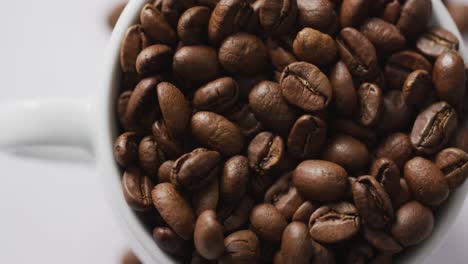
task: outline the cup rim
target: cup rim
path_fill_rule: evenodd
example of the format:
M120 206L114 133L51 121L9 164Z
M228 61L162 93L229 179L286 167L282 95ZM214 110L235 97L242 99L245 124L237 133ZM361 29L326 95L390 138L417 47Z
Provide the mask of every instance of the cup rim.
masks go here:
M104 66L101 73L103 77L96 103L96 108L104 106L104 111L97 109L96 127L98 136L94 143L98 169L103 187L110 206L120 222L120 226L125 230L131 246L134 251L144 263L173 263L177 261L159 248L152 238L151 233L142 224L134 212L126 203L121 189L120 170L113 158L112 148L114 139L117 134L116 119L114 112L115 99L117 98L117 89L121 74L119 60L120 44L124 37L126 30L138 20L140 10L149 1L145 0L130 0L115 27L107 48ZM436 218L444 218L443 222L437 221L432 235L420 245L412 249L401 258L401 263L422 263L439 248L457 219L459 218L461 209L468 193L468 182L451 194L450 201L444 205L444 209L438 213ZM468 55L460 33L445 7L440 0L432 0L433 14L433 22L455 34L460 41L459 52L467 63Z

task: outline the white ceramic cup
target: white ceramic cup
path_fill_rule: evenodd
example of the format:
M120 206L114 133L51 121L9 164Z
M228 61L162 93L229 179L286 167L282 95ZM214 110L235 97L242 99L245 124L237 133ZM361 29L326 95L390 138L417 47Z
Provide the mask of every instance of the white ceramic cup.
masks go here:
M117 89L120 78L119 57L120 44L128 27L138 21L140 9L148 0L131 0L116 26L109 44L102 73L102 82L96 85L97 94L88 98L48 99L38 99L15 102L0 105L0 147L11 147L37 145L55 145L59 144L82 147L88 151L94 157L103 186L110 204L120 222L122 228L127 232L130 244L141 260L146 263L171 263L175 261L157 247L150 234L142 225L131 209L125 202L121 189L121 173L113 158L113 142L117 135L115 112L115 101L118 95ZM436 226L431 237L421 245L412 249L399 260L404 263L422 263L442 244L449 229L453 225L463 206L468 190L468 184L465 184L457 190L451 193L449 201L445 203L443 209L436 214ZM451 31L461 40L462 39L452 19L440 0L432 0L433 6L433 24L441 26ZM459 50L467 63L468 55L462 43Z

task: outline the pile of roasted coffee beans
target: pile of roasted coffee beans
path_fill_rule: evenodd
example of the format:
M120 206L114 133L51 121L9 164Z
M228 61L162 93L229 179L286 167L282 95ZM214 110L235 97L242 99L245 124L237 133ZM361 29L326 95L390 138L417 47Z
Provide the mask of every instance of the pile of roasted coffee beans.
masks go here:
M155 241L162 250L186 262L201 263L390 263L402 253L423 242L433 231L435 214L468 176L468 135L463 123L467 93L466 68L458 50L459 40L445 29L428 25L433 11L430 0L336 0L160 0L145 5L141 11L139 22L128 29L121 46L122 89L115 105L122 134L117 137L114 147L115 158L123 171L122 185L125 198L152 233Z

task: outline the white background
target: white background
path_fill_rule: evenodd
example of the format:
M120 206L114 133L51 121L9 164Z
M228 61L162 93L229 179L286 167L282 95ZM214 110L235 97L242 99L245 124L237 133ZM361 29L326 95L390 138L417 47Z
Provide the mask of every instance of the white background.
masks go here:
M104 199L98 177L93 168L93 161L82 154L71 152L63 160L38 160L32 156L0 152L0 263L118 263L127 246L125 239ZM53 0L29 1L8 1L2 0L0 6L0 102L29 97L54 96L80 96L103 87L97 87L97 74L110 33L107 27L105 18L108 6L120 0L85 0L75 1ZM462 209L462 215L439 251L434 253L429 263L434 264L443 263L452 264L465 263L468 258L468 205Z

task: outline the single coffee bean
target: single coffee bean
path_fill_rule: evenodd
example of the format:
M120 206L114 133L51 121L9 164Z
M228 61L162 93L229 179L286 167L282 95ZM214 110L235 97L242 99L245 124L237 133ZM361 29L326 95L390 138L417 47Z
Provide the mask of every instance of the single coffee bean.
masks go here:
M161 165L165 160L165 155L160 148L157 143L152 136L147 136L142 139L139 145L138 150L139 163L142 169L150 176L156 179L158 174L158 170Z
M399 0L390 0L386 5L382 12L381 16L380 17L384 20L390 23L395 24L397 23L398 19L401 15L402 7Z
M318 156L326 140L327 131L326 124L320 119L311 115L303 115L296 121L292 128L290 132L287 140L288 152L290 156L299 159L306 159L313 158Z
M153 136L155 140L158 144L163 152L170 158L175 159L179 158L185 152L185 148L182 142L172 136L168 130L164 122L160 121L156 121L153 125L152 130Z
M203 86L196 91L194 95L193 102L194 107L200 110L205 111L211 111L217 113L224 113L230 111L234 106L237 102L239 97L239 88L236 82L233 78L228 77L224 77L215 80Z
M416 47L421 53L430 58L435 59L444 53L451 51L457 51L459 46L459 42L456 36L450 32L440 27L435 27L430 29L420 36L416 41Z
M437 206L447 199L449 194L449 187L442 171L432 162L426 159L420 157L416 157L406 162L404 169L404 177L410 188L415 199L427 205Z
M219 61L224 70L229 73L235 75L250 76L262 73L268 64L268 55L266 47L260 39L254 35L243 33L237 33L230 36L225 39L219 49Z
M237 204L247 192L247 188L249 179L250 179L249 164L247 157L238 155L233 157L229 159L225 162L220 182L220 197L224 204Z
M216 210L218 205L219 199L219 187L218 178L214 177L209 183L207 183L205 187L194 191L193 190L191 199L192 201L192 205L197 216L201 214L207 210Z
M176 43L177 39L176 33L164 18L162 13L151 4L146 4L141 11L140 16L140 20L143 28L145 32L154 42L171 45Z
M260 238L273 243L280 243L282 234L287 225L287 222L283 215L276 209L276 207L270 204L260 204L253 208L250 217L250 229L257 234Z
M403 96L405 101L408 106L412 106L419 107L423 104L427 96L432 90L432 82L431 75L427 71L423 70L417 70L409 74L403 84L402 89Z
M338 203L325 205L317 209L311 216L308 224L311 237L318 242L329 243L335 243L347 240L355 236L360 228L360 218L356 207L350 203L346 202L342 202Z
M384 52L394 52L403 49L406 43L405 37L401 34L397 27L392 24L385 21L379 18L370 18L364 22L360 29L361 33L367 37L377 50Z
M468 152L468 127L464 124L460 124L457 129L457 130L452 137L449 145L452 147L458 148L466 152Z
M371 80L378 74L377 57L375 48L371 42L361 33L355 29L347 27L341 30L336 39L341 60L345 63L352 75L362 81ZM347 0L350 1L354 0Z
M227 114L227 118L236 124L239 128L244 136L249 139L256 135L264 129L262 124L259 122L248 104L239 104L233 108L231 112Z
M174 163L175 162L171 160L167 160L161 164L158 170L158 181L159 183L170 182L170 174Z
M141 173L140 169L136 168L128 168L123 175L122 182L122 186L125 199L128 205L133 209L137 211L148 211L152 207L151 191L154 185L150 179Z
M349 187L347 178L348 176L344 168L332 162L320 160L307 160L299 164L293 172L293 182L299 193L303 197L308 200L315 201L322 201L324 202L340 200L345 194ZM328 190L325 192L322 190Z
M296 188L292 185L292 172L285 174L276 181L266 192L264 202L273 204L278 210L286 219L288 221L290 221L293 215L299 207L305 201L299 195Z
M208 32L209 38L213 44L218 45L222 42L223 39L230 35L239 31L247 22L252 12L252 8L246 0L221 0L216 6L213 11L211 17L209 21Z
M338 21L336 13L332 2L327 0L297 0L298 10L298 19L297 23L303 28L308 27L313 28L325 33L330 34L335 32L338 26Z
M184 136L189 126L191 111L189 103L185 98L184 94L176 87L170 83L166 82L162 82L157 85L157 90L158 102L161 115L168 130L171 136L175 138L180 138Z
M401 13L396 25L401 32L408 38L413 38L418 35L424 30L430 19L432 15L432 2L425 0L409 0L405 1L402 7Z
M378 182L383 186L390 198L394 201L400 191L400 171L398 166L391 160L387 158L379 158L374 161L371 167L370 172L371 176L375 177Z
M343 0L342 2L340 14L339 19L340 19L340 23L343 28L348 27L354 27L358 25L367 18L369 12L371 1L365 0Z
M363 235L367 242L376 249L381 252L387 254L391 255L399 253L403 250L402 246L390 235L384 232L385 231L375 230L364 226L363 231Z
M194 236L194 241L195 247L200 255L206 259L211 260L216 259L223 254L224 250L224 239L223 228L216 218L216 213L211 210L207 210L200 215L197 220L195 225Z
M113 150L114 148L114 157L118 164L123 167L127 167L136 164L138 160L138 146L140 138L135 132L126 132L122 134L115 140Z
M249 100L248 99L249 95L253 88L259 83L263 81L269 80L269 76L263 73L253 76L245 76L237 77L236 80L239 87L240 95L241 98Z
M121 44L120 53L120 62L121 68L124 73L136 73L136 61L138 56L143 49L149 46L151 42L143 30L142 25L134 25L128 29Z
M407 131L410 126L414 116L412 108L406 104L405 99L403 93L399 90L391 90L386 93L383 99L383 110L379 121L376 128L379 133L387 134L398 131Z
M283 139L279 136L275 135L270 132L261 132L251 141L248 147L247 154L248 152L248 159L250 168L260 175L268 174L272 171L278 168L283 160L285 155L285 145Z
M208 40L208 26L209 20L211 16L211 11L208 7L200 6L196 6L186 10L181 16L178 22L177 28L177 32L180 40L186 45L198 45L204 43Z
M160 183L154 187L151 193L154 205L163 219L182 239L186 240L191 239L194 231L195 223L195 215L189 203L185 199L182 194L177 191L171 183Z
M354 86L352 77L346 65L342 61L338 61L335 65L331 70L328 77L329 78L332 89L333 98L332 99L331 105L334 111L337 115L344 116L352 116L357 109L357 95L356 90Z
M358 210L360 215L370 228L381 229L386 227L393 222L394 216L394 212L390 198L383 187L374 177L367 175L357 178L356 182L352 185L353 200Z
M419 244L428 237L429 237L432 232L434 225L434 217L432 211L428 208L416 201L411 201L402 206L396 213L396 219L391 229L393 237L405 247L413 246Z
M283 98L279 85L276 83L268 81L263 81L256 85L249 95L249 104L253 112L260 122L275 132L283 134L287 134L294 123L296 119L296 116L292 109Z
M297 2L293 0L272 0L268 1L260 1L258 13L259 13L259 20L260 24L266 33L269 34L280 35L285 33L289 33L292 29L296 20L298 11Z
M286 46L282 41L283 40L279 39L268 38L267 43L266 43L269 56L272 64L275 68L276 70L281 72L283 71L285 67L292 63L297 62L297 60L293 53Z
M184 155L177 160L175 162L172 168L170 176L171 183L176 187L182 187L191 190L199 189L209 183L214 178L218 176L221 165L221 156L219 152L207 150L207 149L200 148Z
M399 192L393 201L393 205L394 209L400 208L401 206L402 205L411 200L412 200L412 196L411 191L405 179L404 178L400 178L400 190Z
M310 216L317 208L317 205L312 203L308 201L306 201L302 203L294 213L294 214L292 217L292 221L299 221L304 223L308 223Z
M284 70L281 79L281 90L284 97L289 103L298 107L305 111L309 112L318 111L326 108L332 99L332 89L329 81L326 75L321 72L316 66L306 62L299 62L288 65Z
M363 83L357 91L358 103L358 119L359 123L363 125L368 127L376 125L380 118L384 109L383 98L383 93L381 89L376 85L372 83Z
M223 222L225 233L231 233L240 230L244 226L245 226L249 219L250 213L254 205L254 201L248 196L250 195L245 195L240 201L236 207L231 213L231 214L224 219Z
M443 150L437 154L434 161L437 166L442 171L449 186L451 190L452 189L456 188L463 184L468 176L468 154L464 151L460 149L454 148L448 148Z
M350 242L346 252L345 253L344 259L344 263L349 264L369 263L373 257L374 255L374 251L372 247L367 243L361 240L356 240L351 243Z
M317 30L310 28L303 28L297 35L294 41L294 53L299 60L305 61L315 65L329 65L336 61L337 55L337 48L335 42L330 35L324 34Z
M211 112L199 112L192 116L191 125L192 137L200 144L205 147L218 151L225 156L228 157L239 154L244 147L244 138L239 128L231 122L222 116Z
M415 151L408 135L401 133L395 133L390 135L385 139L383 141L377 148L374 153L375 158L387 158L393 161L397 164L400 169L402 169L405 163L409 160L414 157Z
M366 146L361 142L352 137L347 135L341 134L342 135L337 135L331 138L323 150L322 155L322 159L335 163L341 166L349 173L353 173L358 172L366 168L370 160L369 152Z
M157 245L164 251L172 255L181 257L185 257L190 255L193 247L189 241L185 240L180 237L169 227L157 227L153 229L153 238Z
M429 155L433 154L445 146L455 130L457 126L457 114L454 108L445 102L438 102L433 104L420 113L416 119L410 136L411 142L418 153Z
M147 76L158 73L161 71L165 70L170 67L172 60L173 55L173 51L171 47L166 45L162 45L158 44L159 45L154 45L147 47L140 52L136 60L136 70L140 76Z
M242 230L233 233L228 236L224 239L225 252L223 256L219 259L219 264L251 263L255 263L259 257L260 251L260 243L258 237L252 231L248 230Z
M334 131L341 134L347 134L359 140L364 143L369 147L374 146L377 140L375 132L371 129L360 125L353 120L341 119L330 120L330 131Z
M461 104L465 93L465 68L463 58L455 51L450 51L439 56L434 64L432 75L433 81L437 96L441 100L445 101L456 108Z
M307 227L305 223L299 222L291 222L285 229L282 236L281 243L280 251L282 263L287 264L299 263L308 264L311 260L313 256L312 246L311 241L312 241L308 233Z
M218 61L216 50L208 46L186 46L181 48L175 53L172 66L174 75L183 82L191 85L203 84L212 80L213 80L220 75L220 67Z
M402 87L409 74L416 70L424 70L428 72L432 72L432 66L429 61L419 54L415 52L411 51L401 51L403 52L394 53L387 61L385 68L385 75L391 89L396 89L400 90Z

